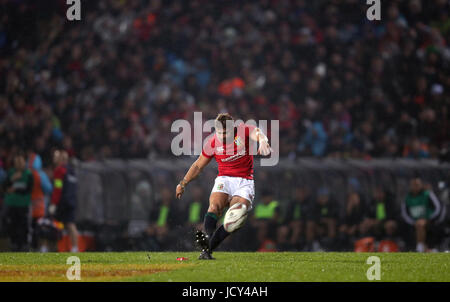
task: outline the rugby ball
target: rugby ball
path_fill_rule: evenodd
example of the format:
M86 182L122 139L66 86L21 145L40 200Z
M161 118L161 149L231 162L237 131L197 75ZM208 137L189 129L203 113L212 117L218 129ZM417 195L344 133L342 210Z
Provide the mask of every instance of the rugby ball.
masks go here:
M247 216L247 207L245 204L237 203L228 209L228 210L225 215L223 224L226 231L230 233L235 231L242 227L244 224L246 220Z

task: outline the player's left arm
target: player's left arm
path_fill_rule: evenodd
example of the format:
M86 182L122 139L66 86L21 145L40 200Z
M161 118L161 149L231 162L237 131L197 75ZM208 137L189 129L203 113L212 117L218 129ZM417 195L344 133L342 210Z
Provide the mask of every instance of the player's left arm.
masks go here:
M433 204L434 210L432 214L430 216L430 220L432 220L436 218L441 212L441 203L433 191L429 190L429 198Z
M264 156L268 155L273 151L270 146L269 141L267 137L260 128L255 127L251 132L250 135L250 139L254 141L259 143L259 146L257 154L263 155Z
M50 215L54 215L56 211L56 207L57 207L61 199L62 195L62 191L63 187L64 179L66 172L67 172L65 168L57 168L54 173L54 189L52 192L50 203L48 210Z

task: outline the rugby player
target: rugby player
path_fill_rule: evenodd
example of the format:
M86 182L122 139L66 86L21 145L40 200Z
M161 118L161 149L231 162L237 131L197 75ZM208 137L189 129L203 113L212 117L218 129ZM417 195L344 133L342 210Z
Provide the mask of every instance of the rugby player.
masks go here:
M230 233L226 231L223 225L217 228L217 221L226 207L230 207L237 203L245 205L247 212L251 210L255 192L253 176L253 154L251 141L259 143L259 147L257 153L264 156L269 155L272 150L269 144L267 136L257 127L242 123L236 126L231 115L227 113L222 113L214 120L215 132L204 146L202 152L176 187L176 198L180 199L187 185L199 175L204 168L214 158L218 164L218 173L209 200L209 207L204 219L204 232L197 230L196 241L202 249L199 259L213 259L212 252Z

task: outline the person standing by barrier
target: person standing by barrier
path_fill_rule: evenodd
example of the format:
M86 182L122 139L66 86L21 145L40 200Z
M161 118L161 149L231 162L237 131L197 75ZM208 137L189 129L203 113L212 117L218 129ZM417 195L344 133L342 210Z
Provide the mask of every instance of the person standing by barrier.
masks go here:
M390 192L378 185L375 189L367 210L365 217L361 226L362 233L373 235L377 240L386 239L393 240L398 228L398 212L395 203L395 196Z
M327 187L323 187L318 190L316 201L313 207L312 216L314 223L312 234L308 235L313 238L313 245L312 247L313 251L323 251L322 246L326 247L326 250L332 249L335 243L337 234L338 206L331 196L330 191Z
M64 228L68 231L71 242L71 252L78 252L78 231L75 222L75 214L77 202L77 180L73 166L69 162L68 152L61 150L55 150L53 159L55 167L54 174L54 188L51 199L51 204L49 207L49 212L50 216L54 216L56 220L60 221L64 224Z
M342 223L339 227L339 232L338 236L339 248L342 250L351 250L355 241L363 235L361 228L366 211L365 207L365 203L361 199L360 193L355 192L351 192L347 197L347 202L345 208L345 214Z
M6 207L6 231L9 236L11 245L13 251L28 251L30 240L30 216L31 194L33 183L33 179L31 171L27 168L24 154L20 152L15 154L13 160L13 168L9 170L6 181L6 193L4 202Z
M410 181L410 191L402 203L401 208L402 216L407 224L414 226L416 242L416 252L425 252L427 248L426 244L428 232L441 212L442 207L440 202L434 193L430 190L426 190L421 179L419 178L415 178Z
M45 196L51 194L53 188L50 180L47 175L42 169L42 161L40 156L32 151L28 151L27 168L31 171L33 178L33 185L31 195L31 217L32 215L31 228L32 235L31 238L31 247L34 249L38 249L43 252L49 251L48 250L47 244L42 241L39 237L39 229L37 221L45 216Z
M282 249L295 250L305 249L307 250L311 248L313 236L312 228L314 227L312 219L312 210L313 202L309 187L301 185L294 189L293 198L288 202L284 217L282 226L278 230L277 241L281 246ZM303 241L305 244L301 244ZM283 244L286 248L283 248Z
M171 190L167 187L163 187L161 190L161 194L156 203L152 207L150 214L150 224L147 230L147 237L152 243L154 248L158 250L165 251L173 249L178 250L178 242L177 237L178 233L176 230L177 227L182 225L178 208L178 204L172 201L174 198Z
M261 198L261 202L256 205L255 208L254 214L252 218L252 224L257 230L256 234L259 245L264 244L264 242L274 242L279 225L280 217L280 206L278 201L274 199L274 195L272 191L267 188L263 190Z

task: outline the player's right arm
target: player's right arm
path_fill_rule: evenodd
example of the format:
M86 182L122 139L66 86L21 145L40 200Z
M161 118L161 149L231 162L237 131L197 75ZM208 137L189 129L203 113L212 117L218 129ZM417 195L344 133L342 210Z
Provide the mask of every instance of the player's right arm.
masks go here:
M201 153L197 160L193 163L184 177L177 186L176 189L176 199L180 199L182 195L187 184L193 180L200 174L204 167L206 167L212 159L214 157L208 157L202 154Z

